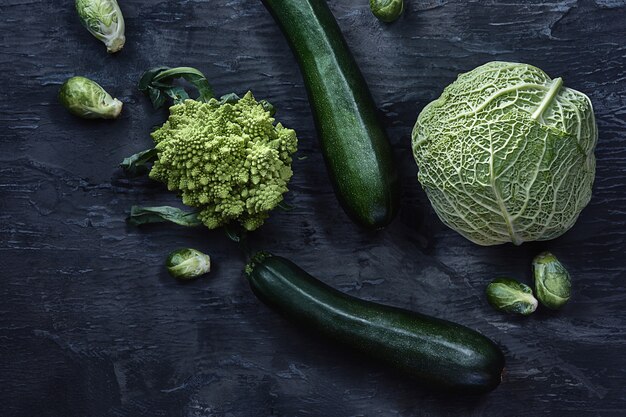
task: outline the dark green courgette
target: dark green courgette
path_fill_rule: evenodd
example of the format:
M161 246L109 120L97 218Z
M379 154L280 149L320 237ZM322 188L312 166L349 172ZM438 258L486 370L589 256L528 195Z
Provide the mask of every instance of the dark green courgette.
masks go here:
M263 0L285 35L300 65L320 139L321 146L334 188L341 205L354 221L368 228L382 228L393 220L399 205L399 193L398 178L389 141L377 117L377 111L366 83L345 42L336 21L324 0Z
M500 382L504 364L504 357L500 349L489 339L475 331L460 325L402 309L383 305L358 299L340 292L321 282L285 258L262 253L256 255L246 269L246 274L253 291L261 300L298 324L316 330L326 336L373 358L384 362L420 380L468 392L485 392L494 389Z

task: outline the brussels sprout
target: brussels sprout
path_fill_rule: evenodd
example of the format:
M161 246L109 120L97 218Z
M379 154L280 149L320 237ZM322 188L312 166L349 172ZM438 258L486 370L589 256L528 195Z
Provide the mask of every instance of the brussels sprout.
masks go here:
M571 283L569 274L563 265L559 262L555 256L548 252L544 252L535 257L533 261L533 272L537 297L542 304L551 309L559 309L568 302L571 294Z
M112 53L116 52L122 49L125 43L125 25L123 16L116 0L76 0L75 6L80 18L82 24L91 34L104 43L107 48L107 52Z
M370 0L370 8L373 14L381 21L389 23L394 21L398 19L402 13L404 9L404 0Z
M185 280L193 279L210 272L210 256L196 250L189 248L184 248L171 252L167 259L166 265L169 272L173 277Z
M112 119L118 117L122 109L122 102L113 98L98 84L87 78L78 76L68 79L62 86L59 93L59 99L64 106L73 114L77 116L89 119L101 118L106 119Z
M504 312L524 315L528 315L532 313L536 310L538 303L537 299L533 296L532 289L528 286L524 284L508 278L497 278L487 286L486 292L489 303L496 309Z

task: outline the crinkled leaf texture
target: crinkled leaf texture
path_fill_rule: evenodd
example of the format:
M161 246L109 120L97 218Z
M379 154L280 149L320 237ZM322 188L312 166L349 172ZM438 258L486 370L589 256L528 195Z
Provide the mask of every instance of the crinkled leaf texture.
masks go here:
M518 245L526 241L547 240L558 237L573 226L581 211L590 201L595 172L594 150L597 140L597 127L591 102L583 93L564 87L560 78L553 80L540 69L526 64L502 62L490 62L458 77L456 81L446 88L440 98L427 105L420 114L412 133L413 154L419 167L418 177L440 219L447 225L468 239L480 245L493 245L511 242Z

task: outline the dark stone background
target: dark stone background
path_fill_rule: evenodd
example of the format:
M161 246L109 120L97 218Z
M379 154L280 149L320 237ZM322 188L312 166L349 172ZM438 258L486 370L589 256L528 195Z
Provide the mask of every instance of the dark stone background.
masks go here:
M404 196L400 215L388 229L374 235L359 229L340 211L324 170L302 80L294 59L275 23L258 0L121 1L127 24L127 46L113 57L79 25L71 0L2 0L0 7L0 275L0 416L340 416L626 416L626 229L626 3L622 0L540 1L536 0L432 1L407 0L407 13L393 25L379 24L369 12L367 0L328 1L383 114L401 170ZM421 311L465 324L496 340L507 354L507 373L499 389L481 398L433 392L364 358L325 343L306 330L290 324L255 299L242 276L243 259L221 231L193 230L167 225L138 229L127 227L124 219L131 205L176 204L176 197L148 179L127 180L116 167L124 157L150 146L149 132L167 116L165 111L154 112L135 86L142 71L156 65L184 65L201 68L219 93L252 91L276 104L280 121L299 132L300 148L288 201L296 209L277 212L252 238L252 245L287 256L338 289L362 298ZM595 196L573 230L552 242L479 248L440 224L418 184L410 149L410 132L420 108L438 96L457 74L494 59L528 62L564 79L566 85L589 94L595 106L600 131ZM526 319L498 314L487 305L483 292L488 281L502 274L529 281L531 258L544 248L555 252L568 267L574 282L573 301L558 314L541 310ZM63 80L78 73L95 79L126 104L118 121L84 121L69 115L57 102L56 93ZM211 253L215 271L200 280L183 285L168 276L163 265L167 253L184 245Z

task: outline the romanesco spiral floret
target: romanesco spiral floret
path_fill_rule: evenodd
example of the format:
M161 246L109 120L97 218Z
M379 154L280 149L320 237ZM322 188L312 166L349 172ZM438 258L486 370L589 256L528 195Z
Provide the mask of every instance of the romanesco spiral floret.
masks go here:
M152 135L158 155L149 176L166 184L169 190L180 192L184 204L201 209L197 217L209 228L216 228L236 220L247 230L253 230L262 225L271 210L282 201L284 193L288 191L287 185L292 175L291 156L297 149L296 132L277 123L249 92L236 103L221 104L213 98L207 103L189 100L170 108L170 118Z

